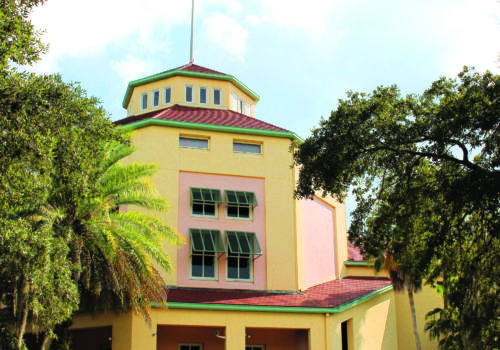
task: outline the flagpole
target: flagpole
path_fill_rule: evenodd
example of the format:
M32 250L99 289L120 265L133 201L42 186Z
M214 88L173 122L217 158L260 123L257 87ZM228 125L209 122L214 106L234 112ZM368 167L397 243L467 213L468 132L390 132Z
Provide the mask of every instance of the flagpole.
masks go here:
M193 52L193 38L194 20L194 0L192 0L192 5L191 24L191 34L190 53L190 64L194 63Z

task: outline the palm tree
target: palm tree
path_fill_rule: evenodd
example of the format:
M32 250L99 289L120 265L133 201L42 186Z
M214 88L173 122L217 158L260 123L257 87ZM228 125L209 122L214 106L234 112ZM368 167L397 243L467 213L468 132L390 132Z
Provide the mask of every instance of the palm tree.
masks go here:
M165 238L174 244L179 244L179 237L173 229L153 213L164 212L168 203L158 195L148 178L156 172L156 165L135 163L127 164L119 162L133 152L132 146L121 144L109 144L107 151L107 156L99 170L90 176L92 186L91 195L81 199L75 206L66 209L66 216L57 222L57 231L68 238L71 252L70 256L74 264L73 279L80 291L80 304L82 308L90 310L115 309L131 309L144 315L149 320L151 302L166 305L166 294L165 285L158 268L167 272L171 270L170 258L161 250Z

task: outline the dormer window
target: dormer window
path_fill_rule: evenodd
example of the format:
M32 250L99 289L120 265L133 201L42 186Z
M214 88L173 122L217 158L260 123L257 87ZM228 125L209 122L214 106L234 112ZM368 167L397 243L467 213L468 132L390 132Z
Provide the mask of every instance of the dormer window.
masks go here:
M146 93L142 93L141 96L141 110L146 110L148 107L148 94Z
M160 96L160 91L158 90L156 90L152 92L152 107L157 107L159 106Z
M246 115L251 116L251 106L248 102L246 105Z
M200 87L199 92L199 100L200 104L207 104L207 88L204 87Z
M214 89L213 92L213 104L217 106L220 106L221 104L221 90L219 89Z
M240 100L239 103L239 112L243 114L244 112L243 107L244 109L244 104L242 100Z
M232 107L233 111L237 111L238 109L238 97L236 93L233 93L232 98L233 102L232 103Z
M194 102L193 101L193 87L191 86L186 86L185 89L185 102L190 103Z
M164 87L164 104L168 104L171 103L171 89L170 87L166 87L165 89Z

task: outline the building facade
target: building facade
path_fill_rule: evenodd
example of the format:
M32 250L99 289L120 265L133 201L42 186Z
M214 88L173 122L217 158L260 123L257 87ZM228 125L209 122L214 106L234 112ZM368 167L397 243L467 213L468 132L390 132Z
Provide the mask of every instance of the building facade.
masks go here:
M298 173L292 165L291 144L300 140L293 132L257 119L254 112L259 96L233 76L192 64L184 66L131 82L127 89L123 103L128 116L116 123L134 131L133 141L137 150L127 161L157 163L159 167L153 181L161 195L169 200L171 206L163 218L178 230L185 243L177 247L166 243L164 248L173 261L174 272L162 275L168 287L167 309L153 309L151 325L135 314L80 315L74 319L73 332L75 348L115 349L208 350L229 349L262 350L295 349L408 349L414 341L405 296L395 295L389 280L383 276L375 276L370 265L355 258L355 251L348 252L345 206L331 198L293 199ZM422 330L423 316L440 298L427 289L423 303L430 307L418 314ZM436 348L435 344L424 340L424 349Z

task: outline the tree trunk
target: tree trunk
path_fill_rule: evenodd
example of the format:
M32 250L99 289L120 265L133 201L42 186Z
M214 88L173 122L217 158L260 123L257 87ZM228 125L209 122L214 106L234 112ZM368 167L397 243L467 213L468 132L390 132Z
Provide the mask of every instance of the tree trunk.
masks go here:
M28 309L27 305L28 297L29 286L26 277L24 273L22 273L18 281L17 291L17 295L16 297L17 301L16 310L16 319L17 343L17 348L21 349L22 344L27 322L28 313Z
M418 330L416 315L413 293L411 289L408 289L408 293L410 304L412 318L413 324L413 329L416 341L416 344L417 350L421 350L421 346L419 337Z

